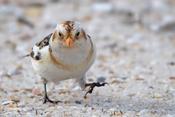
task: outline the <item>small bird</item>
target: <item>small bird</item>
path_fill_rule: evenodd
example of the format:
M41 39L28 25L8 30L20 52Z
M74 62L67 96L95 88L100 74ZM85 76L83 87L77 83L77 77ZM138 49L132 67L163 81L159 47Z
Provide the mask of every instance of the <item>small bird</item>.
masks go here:
M44 103L48 102L53 103L57 103L62 101L54 101L49 98L47 94L47 90L46 86L47 82L54 82L55 84L59 82L60 81L68 79L74 79L79 83L81 88L84 89L89 86L89 89L84 96L85 98L88 93L92 93L94 87L98 86L97 87L103 86L107 83L101 83L97 82L91 83L86 83L85 78L86 80L86 73L92 65L95 59L96 53L96 49L94 43L78 22L74 21L65 21L60 24L57 24L57 25L53 32L47 36L42 40L40 42L36 43L32 49L32 52L28 55L31 56L31 60L33 68L39 76L43 79L44 87Z

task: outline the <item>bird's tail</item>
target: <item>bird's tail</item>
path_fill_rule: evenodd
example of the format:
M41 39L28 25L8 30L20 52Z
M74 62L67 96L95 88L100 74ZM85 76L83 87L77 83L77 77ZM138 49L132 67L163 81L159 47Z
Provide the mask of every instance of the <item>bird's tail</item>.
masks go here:
M28 57L30 57L32 55L30 54L30 53L19 57L22 59Z

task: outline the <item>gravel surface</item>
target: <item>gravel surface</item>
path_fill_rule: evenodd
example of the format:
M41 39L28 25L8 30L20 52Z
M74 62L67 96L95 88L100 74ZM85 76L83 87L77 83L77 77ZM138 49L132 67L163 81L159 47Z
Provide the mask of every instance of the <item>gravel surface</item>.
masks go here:
M0 86L0 116L5 117L25 116L28 117L40 116L53 117L137 117L175 117L175 0L102 0L104 1L96 0L76 1L70 0L15 0L0 0ZM22 56L28 53L36 42L51 32L52 32L56 24L64 20L76 20L80 21L95 42L97 47L97 55L96 62L87 74L87 82L100 81L107 81L109 85L95 89L91 96L89 94L87 99L82 98L85 92L80 90L72 80L63 81L56 85L52 83L48 84L49 96L54 99L58 99L64 102L57 104L43 104L43 85L41 80L32 69L31 63L29 58L22 58Z

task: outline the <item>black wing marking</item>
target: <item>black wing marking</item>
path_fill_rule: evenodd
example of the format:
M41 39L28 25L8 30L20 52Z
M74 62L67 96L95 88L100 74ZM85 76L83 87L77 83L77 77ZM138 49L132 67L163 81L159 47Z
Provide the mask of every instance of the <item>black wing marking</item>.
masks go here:
M43 48L44 47L49 46L49 41L52 35L52 33L48 35L49 36L44 37L44 39L37 43L36 44L37 47L39 47L39 50ZM41 54L38 50L38 52L34 52L32 48L32 52L30 54L31 57L36 60L40 60L41 58Z
M39 49L40 49L44 47L49 45L49 41L52 35L52 33L47 36L41 41L36 44L37 47L38 45Z
M42 48L49 45L49 41L52 35L52 33L47 36L41 41L37 43L36 44L37 47L39 47L39 49L43 49ZM36 60L40 60L41 58L41 53L37 52L36 56L34 52L33 49L30 53L23 56L20 58L31 57Z

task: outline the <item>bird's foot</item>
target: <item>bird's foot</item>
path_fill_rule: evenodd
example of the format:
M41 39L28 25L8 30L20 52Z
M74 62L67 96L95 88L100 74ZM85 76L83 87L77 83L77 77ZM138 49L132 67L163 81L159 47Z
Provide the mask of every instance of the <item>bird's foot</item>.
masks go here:
M49 102L53 104L61 103L62 101L57 100L59 101L54 101L50 99L49 98L46 94L44 97L43 105L44 104L47 102Z
M85 84L85 88L88 87L89 87L89 89L84 96L84 98L86 98L88 93L91 94L92 93L94 88L97 87L105 86L105 85L109 83L104 82L106 83L93 82L95 83L89 83Z

